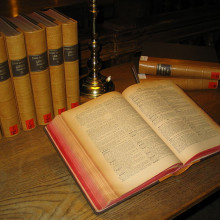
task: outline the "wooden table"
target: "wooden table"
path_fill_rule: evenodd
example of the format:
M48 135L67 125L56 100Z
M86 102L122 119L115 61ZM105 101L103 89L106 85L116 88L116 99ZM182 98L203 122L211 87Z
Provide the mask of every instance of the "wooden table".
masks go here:
M176 177L172 177L160 183L100 215L95 215L84 197L77 186L65 165L56 152L43 130L43 126L40 126L30 132L22 132L14 138L3 138L0 143L0 219L51 219L55 220L78 219L149 219L171 219L188 209L219 189L220 187L220 154L214 156L204 161L194 165L184 173ZM220 125L220 90L206 90L204 91L192 91L186 93L197 103ZM124 64L104 70L105 75L111 75L116 86L116 90L121 91L135 82L131 72L131 64Z

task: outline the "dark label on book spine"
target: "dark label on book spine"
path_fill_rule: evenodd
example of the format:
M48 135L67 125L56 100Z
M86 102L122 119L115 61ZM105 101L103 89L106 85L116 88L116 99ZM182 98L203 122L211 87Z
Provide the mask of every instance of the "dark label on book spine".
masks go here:
M63 57L63 48L58 48L60 49L53 49L49 50L49 62L50 66L56 66L60 65L64 62Z
M71 46L66 46L62 49L64 49L64 61L66 62L70 62L78 60L78 43L77 45Z
M8 61L4 61L6 62L0 63L0 81L4 81L8 79L9 77L10 79L10 73L8 63Z
M168 64L158 64L157 66L157 70L156 74L158 75L165 76L170 76L171 74L171 68L172 66Z
M48 63L47 52L44 53L39 55L31 55L29 56L30 68L32 72L39 72L47 69L48 67Z
M22 76L28 74L29 70L28 71L28 66L27 57L25 57L25 58L17 60L11 60L11 64L13 76L16 77Z

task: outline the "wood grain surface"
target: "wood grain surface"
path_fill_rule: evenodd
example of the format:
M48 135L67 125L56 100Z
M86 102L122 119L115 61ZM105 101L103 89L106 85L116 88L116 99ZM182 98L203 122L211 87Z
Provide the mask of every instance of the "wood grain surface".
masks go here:
M171 219L188 209L219 189L220 187L220 154L214 156L208 159L194 165L185 172L178 176L169 178L161 183L150 188L100 215L94 214L91 208L73 179L64 163L58 155L45 133L43 126L39 126L30 132L23 132L12 138L4 138L0 140L0 219L50 219L54 220L85 219L151 219ZM219 114L220 106L220 90L210 91L205 91L192 91L188 93L190 97L204 109L216 122L220 124L220 118ZM135 82L131 72L131 63L122 64L102 71L106 76L111 75L116 87L116 90L121 91Z

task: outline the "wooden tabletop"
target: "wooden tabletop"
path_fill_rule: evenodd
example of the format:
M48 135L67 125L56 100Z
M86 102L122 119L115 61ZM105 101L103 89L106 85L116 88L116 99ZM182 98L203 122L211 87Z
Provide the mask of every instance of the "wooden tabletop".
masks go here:
M30 132L22 132L18 135L12 138L4 138L0 140L0 219L51 219L55 220L84 219L149 219L171 219L188 209L219 189L220 187L220 154L214 156L202 162L195 164L185 172L178 176L169 178L161 183L150 188L100 215L95 215L78 187L75 183L69 171L53 147L43 130L43 126L39 126ZM205 90L203 91L192 91L186 93L199 105L220 125L220 90ZM106 76L111 75L117 90L121 92L128 86L135 83L134 78L131 72L131 63L119 65L102 71Z

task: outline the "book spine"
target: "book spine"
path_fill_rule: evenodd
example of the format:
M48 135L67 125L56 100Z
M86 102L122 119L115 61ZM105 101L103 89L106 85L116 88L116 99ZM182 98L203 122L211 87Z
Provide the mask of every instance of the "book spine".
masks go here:
M79 68L78 47L78 28L77 30L78 25L76 21L74 22L62 24L63 40L64 57L65 75L66 88L67 104L67 109L70 109L75 107L79 105Z
M220 68L215 67L203 66L190 65L176 64L160 63L152 61L146 61L140 60L139 63L139 73L144 73L153 75L164 76L183 77L198 78L209 79L213 79L217 80L220 79Z
M10 66L11 72L11 76L13 80L14 87L19 111L20 119L23 130L27 131L30 130L34 129L36 126L36 116L35 111L34 100L32 92L30 76L29 71L26 51L24 37L23 33L20 34L15 36L7 37L5 37L7 45L7 48Z
M50 84L50 74L49 69L47 52L46 35L45 29L41 29L33 32L25 32L25 40L28 56L29 65L31 78L32 87L34 98L35 107L37 116L37 120L39 125L44 125L51 121L53 117L53 113L52 98Z
M65 72L64 65L63 52L62 33L62 29L61 25L57 25L55 26L46 28L47 38L48 55L50 72L50 78L52 94L53 104L54 114L55 116L62 113L64 111L66 111L67 107L66 100L65 79Z
M16 99L14 94L12 82L11 80L7 54L6 49L6 47L3 36L0 36L0 92L0 114L1 126L3 134L6 137L11 137L18 134L20 131L20 125L19 118L17 110L17 106Z
M172 81L181 88L185 90L196 90L213 89L217 89L218 87L218 80L206 79L185 78L171 77L155 76L143 74L138 74L141 83L147 80L170 80Z

